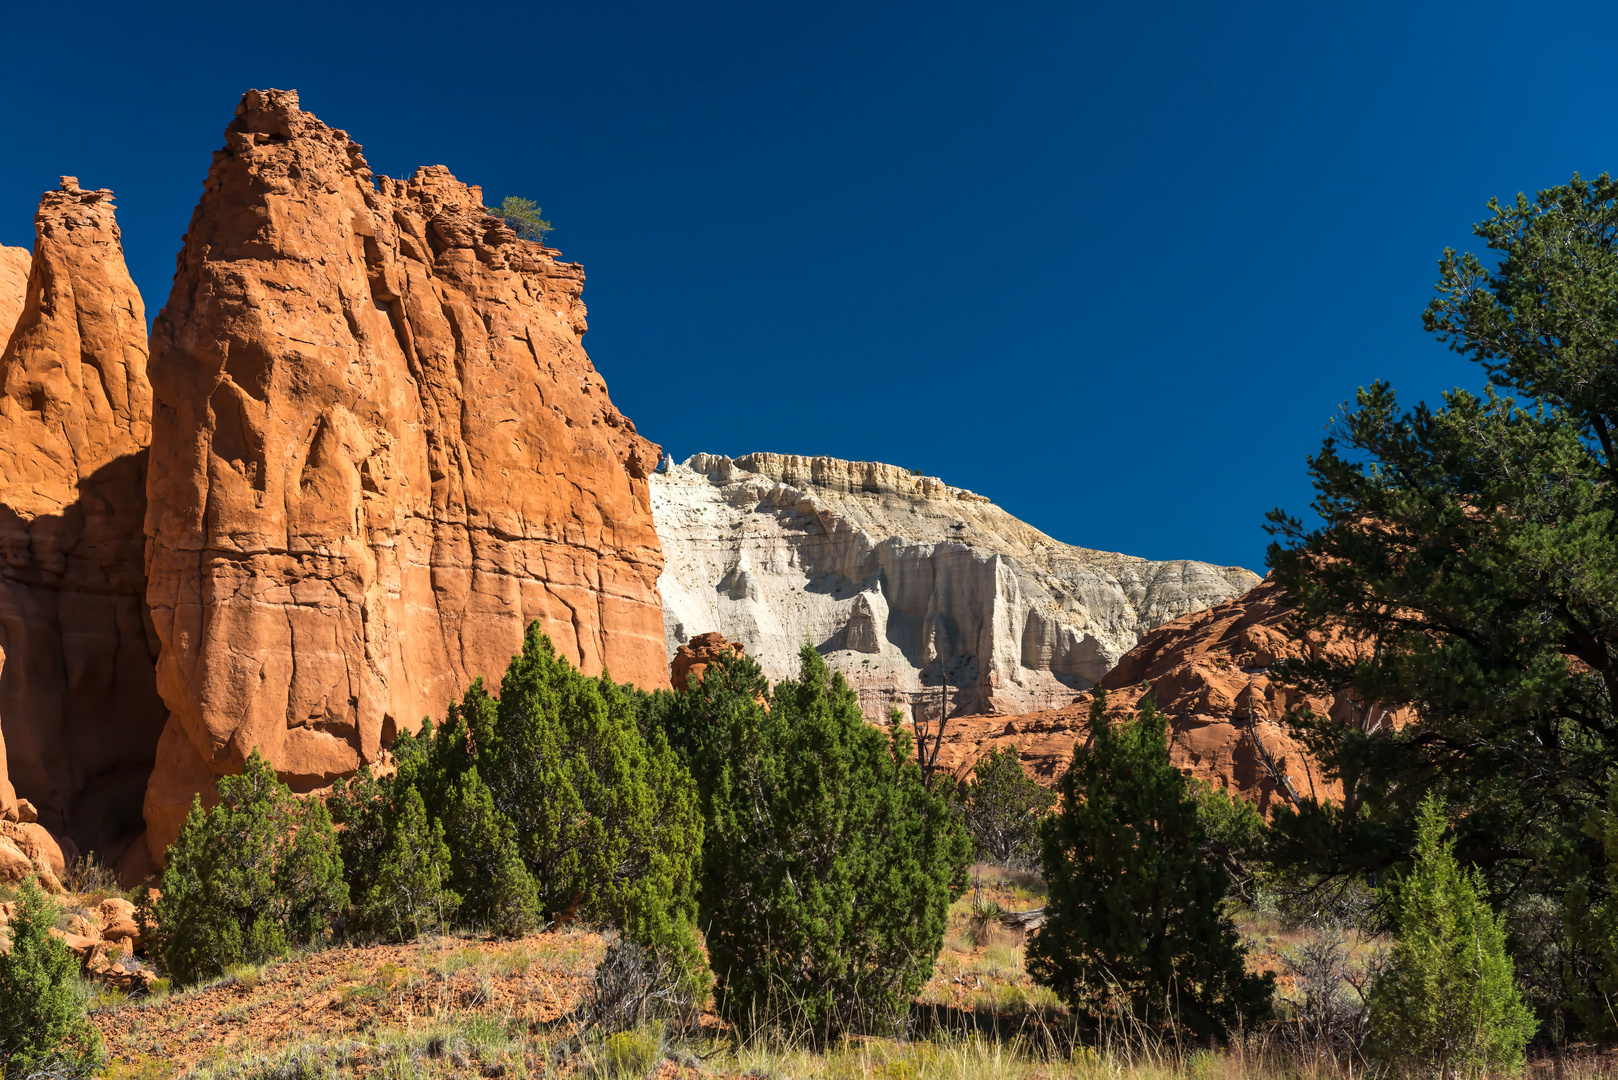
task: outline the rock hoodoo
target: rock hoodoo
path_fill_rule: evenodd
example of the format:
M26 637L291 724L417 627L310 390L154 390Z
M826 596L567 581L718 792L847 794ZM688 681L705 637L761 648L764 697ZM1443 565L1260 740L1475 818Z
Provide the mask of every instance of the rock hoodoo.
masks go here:
M674 690L681 692L687 691L693 682L700 682L708 666L723 657L744 655L744 646L738 642L728 642L719 632L710 632L695 637L689 642L678 647L670 665L670 679Z
M583 347L582 271L483 211L482 193L434 165L406 180L374 179L357 143L300 109L295 92L249 91L217 152L180 255L173 290L153 329L154 430L147 523L150 610L161 645L157 685L171 712L144 804L154 858L176 834L191 797L258 747L295 788L313 790L373 759L386 739L443 708L475 676L498 678L534 618L573 662L651 687L668 685L657 580L662 564L646 480L660 453L613 406Z
M669 657L692 635L716 631L742 643L772 681L797 676L799 646L808 639L857 687L867 716L882 716L893 704L938 712L940 672L948 679L950 714L1021 711L1068 702L1099 679L1152 627L1248 591L1260 578L1245 569L1188 561L1159 562L1065 545L1013 517L981 496L890 465L772 454L730 458L699 454L682 464L667 464L652 477L652 503L667 565L660 580Z
M111 192L82 190L73 177L64 177L59 188L44 195L35 219L36 247L25 265L13 249L0 249L0 325L6 335L0 359L0 606L0 805L0 816L9 815L18 796L31 803L40 828L60 836L68 849L96 850L105 858L140 831L141 800L166 713L153 681L156 646L145 617L142 524L151 411L144 307L125 266ZM19 265L27 269L24 287L15 287Z
M1328 698L1303 697L1270 681L1267 670L1281 658L1296 655L1302 646L1290 640L1282 626L1288 614L1277 585L1267 581L1245 595L1153 629L1100 682L1110 710L1133 714L1148 691L1169 720L1171 755L1184 772L1247 797L1266 813L1278 802L1296 797L1341 800L1341 785L1325 778L1314 760L1281 722L1288 708L1304 704L1347 725L1402 724L1406 718L1367 710L1348 692ZM995 745L1016 744L1030 772L1048 782L1068 766L1075 741L1086 736L1092 693L1085 693L1069 707L1020 715L976 716L951 721L939 760L962 772ZM1352 648L1346 642L1311 642L1308 648Z

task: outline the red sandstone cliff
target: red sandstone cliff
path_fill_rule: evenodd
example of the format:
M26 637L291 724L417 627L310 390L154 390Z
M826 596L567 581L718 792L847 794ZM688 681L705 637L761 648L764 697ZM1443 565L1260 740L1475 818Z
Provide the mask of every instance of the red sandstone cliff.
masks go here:
M497 679L536 617L570 660L649 687L668 685L657 577L663 565L645 478L660 454L613 406L580 341L585 329L581 270L482 211L482 193L437 166L375 184L357 143L300 109L294 92L248 92L210 171L181 253L173 290L153 329L154 432L146 525L150 608L161 645L157 684L171 712L145 801L149 850L160 860L192 797L258 747L289 782L307 791L371 761L393 732L436 714L477 675Z
M1347 695L1305 699L1270 681L1267 669L1281 658L1300 654L1282 628L1288 614L1278 586L1268 580L1246 594L1206 610L1186 615L1151 631L1101 680L1109 710L1132 714L1148 691L1169 720L1171 756L1184 772L1246 797L1266 813L1280 800L1288 799L1283 784L1290 783L1299 796L1341 799L1341 785L1330 782L1281 721L1288 708L1302 703L1347 723L1358 720L1357 704ZM1093 695L1087 691L1065 708L1012 716L981 716L950 720L939 761L962 773L993 746L1016 744L1027 768L1039 779L1049 783L1068 766L1075 742L1086 736ZM1344 648L1342 643L1309 647Z
M0 766L0 810L9 812L14 792L37 807L40 825L84 848L103 852L139 832L141 798L166 713L154 687L154 647L145 620L142 522L151 408L144 308L125 266L110 191L82 191L74 178L64 177L60 189L44 194L37 216L35 249L25 264L13 248L0 254L0 483L0 728L5 734ZM27 266L24 288L16 285L19 266Z
M0 352L8 340L24 306L32 254L26 249L0 246Z

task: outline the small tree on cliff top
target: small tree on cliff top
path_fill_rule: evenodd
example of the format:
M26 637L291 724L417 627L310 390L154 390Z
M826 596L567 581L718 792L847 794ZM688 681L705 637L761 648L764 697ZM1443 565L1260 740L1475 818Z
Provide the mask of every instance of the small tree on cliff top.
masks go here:
M553 229L551 223L540 216L542 210L534 200L508 195L499 207L488 211L499 217L523 239L542 242Z

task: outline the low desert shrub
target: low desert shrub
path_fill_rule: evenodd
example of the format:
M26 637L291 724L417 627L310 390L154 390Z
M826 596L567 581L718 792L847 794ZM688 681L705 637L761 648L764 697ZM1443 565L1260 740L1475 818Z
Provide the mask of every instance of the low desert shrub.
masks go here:
M1301 1054L1317 1062L1351 1067L1359 1062L1369 1030L1369 988L1380 971L1384 955L1378 951L1356 963L1342 928L1327 924L1309 931L1298 944L1280 953L1281 969L1289 977L1293 992L1287 1011L1289 1043Z
M663 1056L659 1040L647 1031L623 1030L609 1035L599 1046L594 1074L604 1080L640 1080L649 1075Z
M237 965L262 963L298 946L322 939L349 902L338 843L326 806L320 798L295 796L255 749L244 765L243 774L218 779L219 804L208 810L196 798L177 839L169 848L158 900L143 899L138 909L143 936L165 970L184 986L219 975Z
M9 921L10 951L0 955L0 1073L8 1078L40 1075L87 1076L99 1070L104 1058L99 1032L86 1020L83 995L78 992L78 962L64 943L49 934L59 910L31 878L18 890L18 905Z
M583 1010L588 1026L603 1033L623 1032L654 1023L672 1022L679 1027L687 1026L698 1019L706 999L706 985L700 997L693 994L691 981L687 974L670 963L667 956L619 936L610 944L594 972Z

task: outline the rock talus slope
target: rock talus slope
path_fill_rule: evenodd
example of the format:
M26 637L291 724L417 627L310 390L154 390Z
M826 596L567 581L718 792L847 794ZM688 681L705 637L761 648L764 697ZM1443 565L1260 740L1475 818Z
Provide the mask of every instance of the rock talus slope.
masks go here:
M173 292L154 326L151 374L156 398L147 523L150 610L161 645L157 684L171 712L145 802L149 848L159 860L192 798L257 747L296 788L313 790L373 759L391 734L441 710L475 676L498 678L534 618L581 667L651 687L668 685L657 577L663 567L645 479L660 453L613 406L583 347L582 271L483 211L482 193L434 165L406 180L374 179L357 143L300 109L296 93L270 90L246 93L210 171L179 257Z
M38 824L73 846L107 855L139 831L142 796L166 713L153 681L156 646L144 614L143 523L151 409L144 307L125 266L111 192L82 190L73 177L64 177L59 188L44 195L35 219L36 245L26 264L15 249L0 249L0 327L6 335L0 359L0 545L0 724L5 744L0 753L0 811L20 796L37 810Z
M1368 711L1348 692L1328 697L1305 697L1270 680L1269 666L1304 649L1352 649L1342 641L1293 642L1282 627L1289 613L1277 585L1267 581L1245 595L1152 629L1100 682L1110 712L1132 715L1148 692L1169 720L1170 751L1179 768L1191 775L1249 799L1267 814L1276 803L1294 798L1341 800L1341 784L1329 780L1281 721L1288 709L1304 704L1347 725L1403 724L1407 717ZM992 746L1017 745L1031 774L1049 782L1068 766L1076 740L1086 737L1093 693L1085 693L1068 707L1012 716L974 716L951 721L939 760L962 774Z
M1161 562L1074 547L1054 540L969 491L889 465L761 453L735 459L703 454L663 466L652 478L652 503L666 563L661 580L668 657L691 636L716 631L743 644L772 680L796 675L798 647L807 639L859 690L867 716L883 715L891 705L937 711L939 671L949 679L949 713L1017 712L1067 703L1098 680L1152 627L1245 592L1260 580L1248 570L1184 560Z

